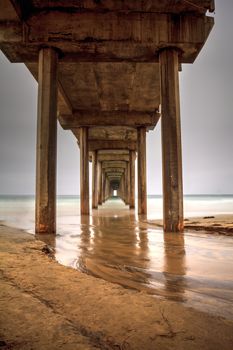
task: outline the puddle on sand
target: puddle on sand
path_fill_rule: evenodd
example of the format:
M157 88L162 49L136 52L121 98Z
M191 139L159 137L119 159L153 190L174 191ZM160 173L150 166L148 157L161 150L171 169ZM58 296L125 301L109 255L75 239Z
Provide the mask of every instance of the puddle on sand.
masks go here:
M69 218L60 228L57 236L50 236L40 235L39 238L55 248L55 258L62 264L70 266L83 272L129 288L140 290L160 297L184 303L195 308L228 318L233 320L233 282L232 278L233 264L232 246L233 238L214 234L209 234L198 232L189 232L184 234L170 233L165 233L149 224L139 221L133 210L121 209L122 206L111 205L107 203L90 217L76 218L76 223L68 224L74 221Z

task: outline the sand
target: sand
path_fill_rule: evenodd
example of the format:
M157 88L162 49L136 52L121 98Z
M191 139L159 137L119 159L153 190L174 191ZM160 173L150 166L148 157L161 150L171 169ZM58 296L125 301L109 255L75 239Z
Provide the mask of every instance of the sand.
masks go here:
M167 349L196 349L227 350L231 348L233 341L233 322L219 317L215 317L174 302L159 299L141 292L133 291L91 276L61 265L46 254L45 244L40 241L36 241L34 237L17 229L0 226L0 269L1 273L0 300L0 348L5 349L133 349Z
M184 222L185 224L185 229L189 229L201 231L205 231L222 234L229 235L233 235L233 214L221 214L219 215L214 215L202 217L193 217L185 218ZM148 220L147 223L155 225L159 227L162 227L162 220Z

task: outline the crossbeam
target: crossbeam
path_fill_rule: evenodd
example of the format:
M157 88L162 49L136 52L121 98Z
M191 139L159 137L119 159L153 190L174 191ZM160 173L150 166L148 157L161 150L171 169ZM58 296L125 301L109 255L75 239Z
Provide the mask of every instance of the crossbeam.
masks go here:
M98 155L98 160L101 161L129 161L129 155L114 154L110 155L112 154L104 154L106 155L102 154L104 155Z
M85 111L79 110L81 111L74 111L72 115L67 115L63 114L59 115L59 119L60 123L64 129L68 129L77 128L83 126L92 126L90 127L99 126L127 126L131 127L146 126L144 127L156 126L157 123L160 117L159 113L155 111L154 113L148 112L128 111L130 112L116 111L112 111L108 112L104 111L91 111L89 110Z
M128 141L110 140L89 140L88 145L89 143L89 151L99 150L110 149L121 149L132 150L136 150L137 144L136 146L136 142L132 141Z
M60 62L82 61L97 62L113 62L117 61L138 62L158 62L158 52L164 45L179 48L181 53L180 60L184 63L193 63L206 40L214 24L214 19L203 14L191 13L179 13L181 14L145 12L143 14L136 12L127 13L115 11L110 12L86 11L79 12L78 16L67 10L57 11L52 9L29 14L26 22L13 22L9 25L8 21L1 21L0 26L0 47L12 62L37 62L38 54L41 45L51 45L62 52Z

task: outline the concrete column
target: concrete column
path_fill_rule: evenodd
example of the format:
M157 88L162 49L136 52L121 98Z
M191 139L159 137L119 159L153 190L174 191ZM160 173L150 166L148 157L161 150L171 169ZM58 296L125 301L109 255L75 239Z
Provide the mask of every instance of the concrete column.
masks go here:
M125 175L126 174L122 173L121 180L121 198L125 203Z
M126 205L129 205L130 187L130 181L129 176L130 178L129 169L129 162L126 162L125 175L125 201Z
M135 153L134 151L130 151L129 156L130 175L130 195L129 204L131 209L134 209L135 207Z
M127 201L127 195L128 197L127 189L128 191L127 182L127 168L125 168L124 179L124 200L126 205L128 204Z
M106 177L105 172L102 171L102 203L106 202L105 201L105 193L106 181Z
M137 139L138 161L138 214L147 214L147 187L146 166L146 128L144 127L139 127L137 130Z
M125 193L124 186L125 182L124 177L124 173L122 173L121 180L121 198L124 202L125 200Z
M108 199L111 195L111 190L110 186L110 182L108 179Z
M183 197L182 174L182 162L181 139L180 114L179 89L179 78L178 74L179 64L178 58L179 52L170 48L162 50L159 54L160 72L161 96L162 113L161 120L162 142L163 179L163 204L164 226L164 230L168 232L179 231L183 231Z
M105 186L104 197L104 201L106 201L108 197L108 179L105 173Z
M36 206L35 229L36 233L56 233L56 164L57 142L57 102L58 80L57 76L58 66L58 56L56 51L51 48L45 48L40 50L39 54L38 75L38 108L37 131L37 143L36 166Z
M117 191L118 197L122 198L122 189L121 191L122 185L122 178L120 178L120 180L119 187Z
M89 169L88 138L88 128L86 127L81 127L80 130L80 183L80 189L81 195L80 197L81 215L89 215Z
M105 199L107 200L109 198L110 194L109 181L107 177L106 182L106 198Z
M102 163L100 162L98 162L98 204L101 205L102 203Z
M96 209L98 205L97 190L98 183L97 180L98 179L97 172L97 151L93 151L92 154L92 208L95 209Z
M127 204L130 205L130 200L131 188L131 184L130 169L130 162L125 163L127 164Z

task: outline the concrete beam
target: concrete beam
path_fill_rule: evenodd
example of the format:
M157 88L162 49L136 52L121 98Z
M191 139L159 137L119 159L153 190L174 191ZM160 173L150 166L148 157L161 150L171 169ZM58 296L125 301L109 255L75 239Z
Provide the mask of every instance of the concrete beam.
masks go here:
M142 17L140 12L123 13L118 11L112 12L82 11L76 16L71 12L50 10L29 14L26 26L21 23L14 23L14 32L7 21L1 23L0 33L4 32L0 37L0 47L12 62L35 62L41 45L52 45L63 53L61 60L68 61L111 62L109 61L152 62L158 61L158 51L165 46L180 48L181 53L180 60L184 63L193 63L205 42L214 24L214 19L203 14L189 13L162 13L144 12Z
M74 111L72 115L71 114L65 115L59 115L59 119L61 126L65 129L70 129L77 128L81 126L88 126L92 127L97 126L127 126L131 127L144 126L148 127L155 126L160 118L160 114L157 112L153 113L149 112L142 112L132 111L128 112L118 111L106 112L94 111Z
M129 159L129 155L120 155L114 154L116 155L106 154L104 155L98 154L98 160L101 161L127 161L128 163Z
M114 176L121 177L122 173L116 172L105 172L106 176L111 177L109 176Z
M110 140L89 140L89 151L99 150L110 149L119 149L132 150L136 150L137 144L136 146L136 142L132 141L128 141Z
M117 181L121 179L121 177L119 176L108 176L108 177L110 181L114 180L112 181L116 180L117 180Z
M79 14L81 9L83 12L84 10L89 11L101 10L106 12L109 11L119 11L127 13L134 12L167 12L175 13L182 12L191 12L204 13L208 10L211 12L213 12L215 8L214 0L203 0L181 1L176 1L175 5L174 2L170 0L150 1L136 2L132 0L126 0L122 1L116 0L114 1L110 0L106 0L100 4L96 1L83 0L80 2L76 1L73 9L74 13L76 10ZM11 2L14 6L16 11L22 19L27 19L31 11L35 9L29 1L25 5L23 0L11 0ZM56 5L64 6L64 2L69 9L74 4L74 0L68 0L64 1L60 0L56 0ZM37 12L43 8L43 1L41 5L37 0Z
M127 165L127 162L121 161L105 161L107 162L102 162L102 167L103 169L110 168L121 168L125 169Z
M59 103L61 100L61 104L66 107L66 109L70 116L73 112L73 108L70 100L65 91L61 82L59 80L58 85L58 93ZM60 112L61 114L64 109L63 110L59 110L59 114ZM83 126L85 126L84 124Z
M104 172L108 174L122 174L124 171L124 169L118 168L107 168L103 169Z

